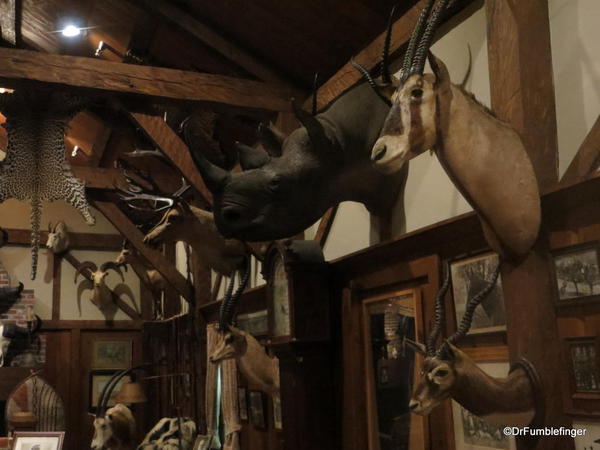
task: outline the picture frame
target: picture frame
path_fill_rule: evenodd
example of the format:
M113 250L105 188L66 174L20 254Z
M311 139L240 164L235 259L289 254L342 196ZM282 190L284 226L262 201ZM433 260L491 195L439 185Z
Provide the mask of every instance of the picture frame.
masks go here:
M454 427L455 450L489 450L493 449L502 450L516 450L516 442L514 436L505 436L502 431L504 426L489 423L468 411L455 401L453 399L452 404L452 411ZM508 362L497 362L491 363L487 362L477 364L481 369L489 375L495 377L504 377L508 374L510 367Z
M562 248L552 252L554 262L557 293L557 305L562 307L566 306L590 303L600 301L600 257L599 252L600 246L596 242Z
M458 327L464 315L466 306L468 300L483 290L491 281L499 261L498 255L494 253L487 253L454 261L450 263L456 325ZM492 290L475 310L468 335L506 332L506 311L502 288L501 276L499 276L496 284Z
M251 390L249 393L249 415L251 423L257 428L266 429L265 406L265 396L264 392Z
M598 443L600 440L600 422L593 422L589 421L581 422L577 422L573 421L573 429L582 429L586 430L585 434L582 434L575 437L575 450L593 450L599 448Z
M89 397L88 395L89 402L88 411L93 414L95 413L98 405L98 401L103 388L113 375L119 371L117 370L94 370L90 372L89 383ZM123 384L130 382L131 380L129 376L124 376L117 384L107 404L108 407L113 407L116 403L115 398Z
M92 369L125 369L131 367L133 348L133 339L123 339L121 340L95 340L93 346Z
M581 399L600 398L600 337L596 336L589 336L587 337L573 337L565 339L566 343L567 357L569 364L569 375L571 386L572 399Z
M283 428L282 418L281 401L280 397L274 396L272 397L273 413L273 418L274 428L277 430L282 430Z
M64 441L65 432L28 432L14 431L13 440L11 450L62 450Z
M241 314L237 316L237 327L242 330L245 331L254 336L264 336L268 335L269 328L268 323L268 310L265 309L254 312L245 314Z
M249 419L248 412L247 391L245 387L238 387L238 402L239 416L240 420L247 423Z

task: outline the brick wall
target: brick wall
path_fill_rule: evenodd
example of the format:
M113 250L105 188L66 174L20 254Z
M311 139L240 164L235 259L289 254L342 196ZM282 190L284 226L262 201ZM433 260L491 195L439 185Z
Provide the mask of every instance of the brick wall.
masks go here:
M33 367L41 365L45 363L46 355L46 336L36 335L31 343L27 342L12 342L6 360L12 367ZM26 316L27 306L34 307L36 299L33 290L24 289L20 298L6 313L0 315L0 321L3 323L15 323L20 326L27 327ZM15 280L12 284L4 267L0 262L0 286L16 285L19 280Z

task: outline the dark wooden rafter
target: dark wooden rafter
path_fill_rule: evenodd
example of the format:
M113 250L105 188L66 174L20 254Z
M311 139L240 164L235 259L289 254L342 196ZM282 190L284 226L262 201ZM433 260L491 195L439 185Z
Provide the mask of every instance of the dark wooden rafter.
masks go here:
M80 233L69 231L70 249L100 250L120 250L123 238L117 234ZM27 229L18 229L6 228L8 235L8 244L29 246L31 242L31 231ZM48 235L48 231L40 231L40 242L44 243L47 242Z
M20 14L21 0L4 0L0 2L0 25L1 39L17 47L20 43Z
M339 205L336 206L329 208L326 212L322 217L317 230L314 240L318 242L323 249L325 245L335 219L336 215Z
M162 253L145 245L143 241L144 236L141 232L121 210L113 203L106 201L98 200L94 200L93 204L133 246L143 258L149 262L164 278L173 288L189 302L194 303L193 288L178 270L165 257Z
M29 80L72 87L89 89L94 91L142 95L159 100L169 100L191 102L211 102L233 106L274 111L286 111L290 109L289 99L292 95L289 90L277 85L267 84L262 82L219 75L207 74L155 67L134 65L82 57L46 54L34 51L10 49L0 49L0 81L10 87L24 80Z
M318 110L323 109L342 94L362 80L362 76L352 65L349 60L339 71L330 78L318 89L317 98ZM391 56L397 56L399 52L408 43L421 11L428 0L421 0L393 23L390 51ZM373 70L381 61L386 31L384 30L377 38L370 43L354 57L354 61L360 64L369 70ZM473 0L457 0L452 5L449 13L446 18L447 22L472 3L480 3ZM310 110L312 99L308 98L304 104L305 109ZM437 33L436 40L441 37L444 33Z
M119 308L133 320L138 321L142 319L140 314L133 308L119 297L119 296L109 289L114 302ZM68 262L76 269L82 264L79 260L69 253L68 253L63 256L64 260ZM91 273L82 271L82 275L89 281L93 281Z
M289 82L274 70L262 62L255 56L237 44L228 39L224 38L220 33L211 27L194 18L171 3L164 0L141 0L136 3L141 3L145 7L161 16L217 52L228 60L239 66L245 71L261 80L285 86L291 89Z
M149 115L141 113L131 113L130 117L141 129L169 159L178 169L186 180L193 186L200 195L207 206L212 204L212 195L206 186L201 176L197 170L190 154L187 146L172 129L161 117ZM201 145L212 145L206 142Z
M599 116L567 169L561 179L561 183L571 183L580 181L589 175L600 167L600 116Z

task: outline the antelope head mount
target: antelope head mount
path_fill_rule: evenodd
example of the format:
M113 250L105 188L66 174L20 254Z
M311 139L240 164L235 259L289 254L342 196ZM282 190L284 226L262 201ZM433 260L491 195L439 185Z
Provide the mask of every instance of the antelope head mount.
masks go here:
M269 356L263 346L250 334L229 325L228 331L224 333L222 340L209 358L210 362L215 363L229 359L235 359L240 372L248 379L253 382L262 390L267 393L275 396L279 395L280 388L279 369L279 362L277 358Z
M48 237L46 247L50 249L54 254L61 254L65 252L69 249L70 242L66 224L62 221L59 221L54 227L49 222L48 229Z
M503 425L522 426L528 425L533 419L539 402L537 393L538 379L534 368L525 360L517 361L506 378L493 378L480 369L474 361L454 345L461 338L468 332L475 309L492 290L497 280L499 272L498 266L490 284L467 302L465 313L456 333L447 339L436 350L436 341L439 336L444 320L444 298L449 286L449 271L436 299L436 310L434 326L424 345L408 340L404 340L412 349L424 356L420 380L416 383L409 405L411 412L421 415L427 415L447 398L452 398L472 413L490 422Z
M478 214L488 241L493 250L503 256L514 257L527 253L537 238L541 217L538 185L533 167L520 137L514 129L498 119L460 86L452 83L447 69L442 61L429 52L434 33L450 0L440 0L434 9L436 0L430 0L422 12L410 40L399 77L391 77L384 86L371 82L372 87L388 98L391 106L379 137L372 148L371 161L384 174L398 173L411 158L429 149L434 150L442 166L458 189ZM423 73L427 58L434 73Z

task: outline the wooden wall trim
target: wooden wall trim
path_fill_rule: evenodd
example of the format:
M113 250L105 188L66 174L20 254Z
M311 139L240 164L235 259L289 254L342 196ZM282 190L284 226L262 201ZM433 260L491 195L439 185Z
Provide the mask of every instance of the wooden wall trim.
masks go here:
M77 250L120 250L122 246L123 238L120 234L78 233L69 231L70 249ZM29 246L31 243L31 230L27 229L20 229L6 228L9 238L8 243L14 245L22 245ZM48 231L40 231L40 242L44 245L47 241L48 235Z

